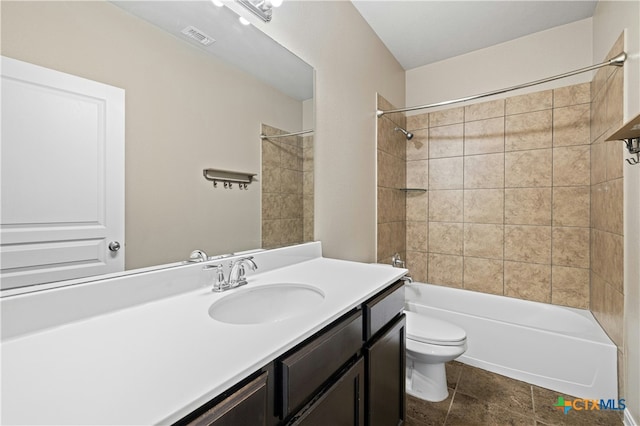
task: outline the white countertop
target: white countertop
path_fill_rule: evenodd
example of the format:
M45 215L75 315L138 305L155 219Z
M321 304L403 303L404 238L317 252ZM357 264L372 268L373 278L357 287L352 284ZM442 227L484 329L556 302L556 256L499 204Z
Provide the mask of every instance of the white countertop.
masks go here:
M208 310L213 302L234 292L212 293L209 287L200 287L179 294L6 339L2 343L2 424L145 424L169 424L181 418L274 359L387 286L403 275L406 270L323 258L316 258L261 273L248 272L249 283L244 288L284 282L309 284L321 289L326 297L319 306L299 316L278 322L254 325L235 325L218 322L209 317Z

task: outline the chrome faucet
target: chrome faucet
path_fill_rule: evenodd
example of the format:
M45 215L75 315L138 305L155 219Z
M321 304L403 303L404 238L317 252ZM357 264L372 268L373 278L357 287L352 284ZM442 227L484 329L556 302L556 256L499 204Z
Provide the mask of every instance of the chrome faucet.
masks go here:
M245 275L245 265L246 263L253 272L258 268L256 264L253 260L253 256L249 257L245 257L238 259L234 262L231 263L231 269L229 274L228 283L230 288L241 286L247 284L247 281Z
M208 256L207 255L204 251L200 250L194 250L190 255L188 262L203 262L208 260Z
M224 276L223 266L220 264L216 266L210 265L203 266L205 270L216 269L216 278L211 291L217 292L221 292L247 284L247 281L245 275L245 264L248 265L251 270L256 270L257 266L252 256L240 258L230 263L230 270L228 280Z

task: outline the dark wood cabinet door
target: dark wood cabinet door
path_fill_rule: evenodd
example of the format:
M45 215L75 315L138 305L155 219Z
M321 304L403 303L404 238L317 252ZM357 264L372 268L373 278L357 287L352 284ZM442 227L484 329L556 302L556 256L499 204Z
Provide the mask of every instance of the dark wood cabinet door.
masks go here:
M311 426L364 426L364 395L365 367L364 358L361 358L352 366L328 389L319 396L308 409L291 421L290 425Z
M246 425L265 426L267 415L267 372L264 372L258 376L198 417L187 423L191 426L231 426Z
M380 336L366 345L365 350L366 367L368 379L366 393L367 426L393 426L403 424L405 416L405 331L405 315L403 314L390 324Z

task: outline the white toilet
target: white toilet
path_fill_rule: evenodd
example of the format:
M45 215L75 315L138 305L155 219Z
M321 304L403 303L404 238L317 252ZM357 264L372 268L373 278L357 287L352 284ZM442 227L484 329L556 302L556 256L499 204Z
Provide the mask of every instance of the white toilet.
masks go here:
M405 311L406 317L406 392L415 397L425 400L435 402L442 401L448 397L448 393L445 369L445 363L462 355L467 350L465 330L455 325L439 319L433 318L414 312Z

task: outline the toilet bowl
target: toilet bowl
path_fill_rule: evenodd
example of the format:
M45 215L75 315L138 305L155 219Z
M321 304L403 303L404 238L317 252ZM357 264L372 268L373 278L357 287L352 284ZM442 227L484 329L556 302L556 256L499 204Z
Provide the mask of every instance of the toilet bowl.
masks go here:
M406 317L406 392L413 396L427 401L436 402L444 400L448 397L448 393L445 369L445 363L458 357L466 351L466 332L461 328L451 323L417 313L405 311Z

